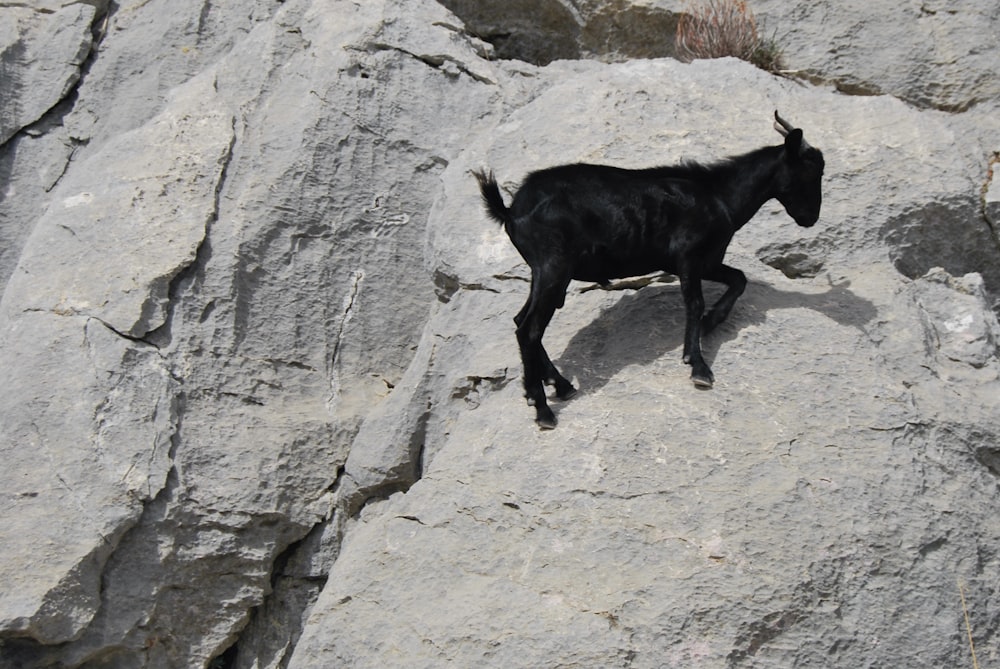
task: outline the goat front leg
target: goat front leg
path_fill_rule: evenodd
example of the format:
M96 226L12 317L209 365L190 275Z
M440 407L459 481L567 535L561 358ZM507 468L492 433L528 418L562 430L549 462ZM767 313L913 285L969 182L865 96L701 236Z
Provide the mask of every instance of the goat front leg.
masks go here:
M714 375L702 356L701 341L702 318L705 310L700 277L687 273L682 273L680 277L681 288L686 310L686 321L683 354L683 361L692 367L691 379L695 386L701 388L711 388L714 383Z
M702 319L702 335L710 332L718 325L727 318L736 301L743 293L747 284L747 279L743 272L735 268L722 264L706 273L704 278L711 281L725 284L728 288L715 304L707 312Z

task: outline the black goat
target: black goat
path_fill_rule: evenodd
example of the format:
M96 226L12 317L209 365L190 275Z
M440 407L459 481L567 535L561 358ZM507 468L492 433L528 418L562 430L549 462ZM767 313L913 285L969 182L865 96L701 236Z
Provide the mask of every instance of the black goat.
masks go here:
M700 339L725 319L748 282L743 272L722 263L731 238L767 201L775 197L799 226L810 227L817 221L821 205L822 153L805 142L801 129L795 129L775 112L775 128L786 138L782 146L766 147L707 166L694 163L635 170L588 164L563 165L530 173L507 208L492 173L475 172L489 216L504 225L509 238L531 269L530 297L514 318L523 367L523 381L528 404L535 406L537 423L543 428L555 428L556 419L546 400L543 382L555 386L556 397L566 400L577 391L553 366L540 340L556 309L563 307L570 279L607 283L612 279L663 271L678 275L687 315L682 359L692 367L691 379L697 387L710 388L715 378L702 356ZM723 283L729 288L706 314L701 284L702 279Z

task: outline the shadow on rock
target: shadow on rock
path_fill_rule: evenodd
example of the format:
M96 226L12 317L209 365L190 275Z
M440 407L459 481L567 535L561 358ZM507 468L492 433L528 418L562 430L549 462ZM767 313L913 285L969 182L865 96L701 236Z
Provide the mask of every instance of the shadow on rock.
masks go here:
M678 374L688 375L691 371L681 361L685 319L679 284L650 286L625 295L575 334L555 364L568 378L577 377L581 393L592 392L602 387L626 367L648 365L669 352L676 352ZM850 281L834 285L821 294L780 290L769 284L751 282L727 320L702 340L703 354L710 366L722 345L735 339L743 327L765 323L767 311L802 307L816 311L841 325L861 329L876 316L877 310L873 303L849 291ZM705 282L704 290L706 304L711 305L722 295L723 287Z

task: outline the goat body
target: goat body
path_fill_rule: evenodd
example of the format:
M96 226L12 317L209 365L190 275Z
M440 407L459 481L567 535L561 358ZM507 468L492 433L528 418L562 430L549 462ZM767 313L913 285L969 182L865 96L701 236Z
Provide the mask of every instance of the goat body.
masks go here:
M488 214L503 225L512 242L531 270L531 291L525 304L514 319L524 370L524 386L528 403L536 408L536 420L542 428L555 428L555 417L546 401L543 383L554 385L558 399L569 399L576 391L551 362L540 340L555 310L563 306L570 279L606 283L613 279L666 271L679 276L686 312L683 360L691 366L694 385L709 388L715 380L701 353L700 338L724 320L747 284L744 273L722 263L732 237L768 200L776 197L800 226L812 226L818 218L821 203L822 153L805 142L801 132L776 115L776 127L785 137L784 145L764 148L708 166L692 163L638 170L587 164L564 165L530 173L507 208L494 177L483 170L475 173ZM706 314L701 285L703 279L724 283L728 289Z

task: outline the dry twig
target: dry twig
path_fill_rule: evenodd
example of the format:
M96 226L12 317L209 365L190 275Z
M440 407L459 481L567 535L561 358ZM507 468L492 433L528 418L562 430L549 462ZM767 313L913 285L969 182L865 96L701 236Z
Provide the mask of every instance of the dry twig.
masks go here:
M959 590L967 632L973 664L973 669L978 669L978 664L976 656L971 627L969 616L964 595L964 590L960 579L957 584Z

